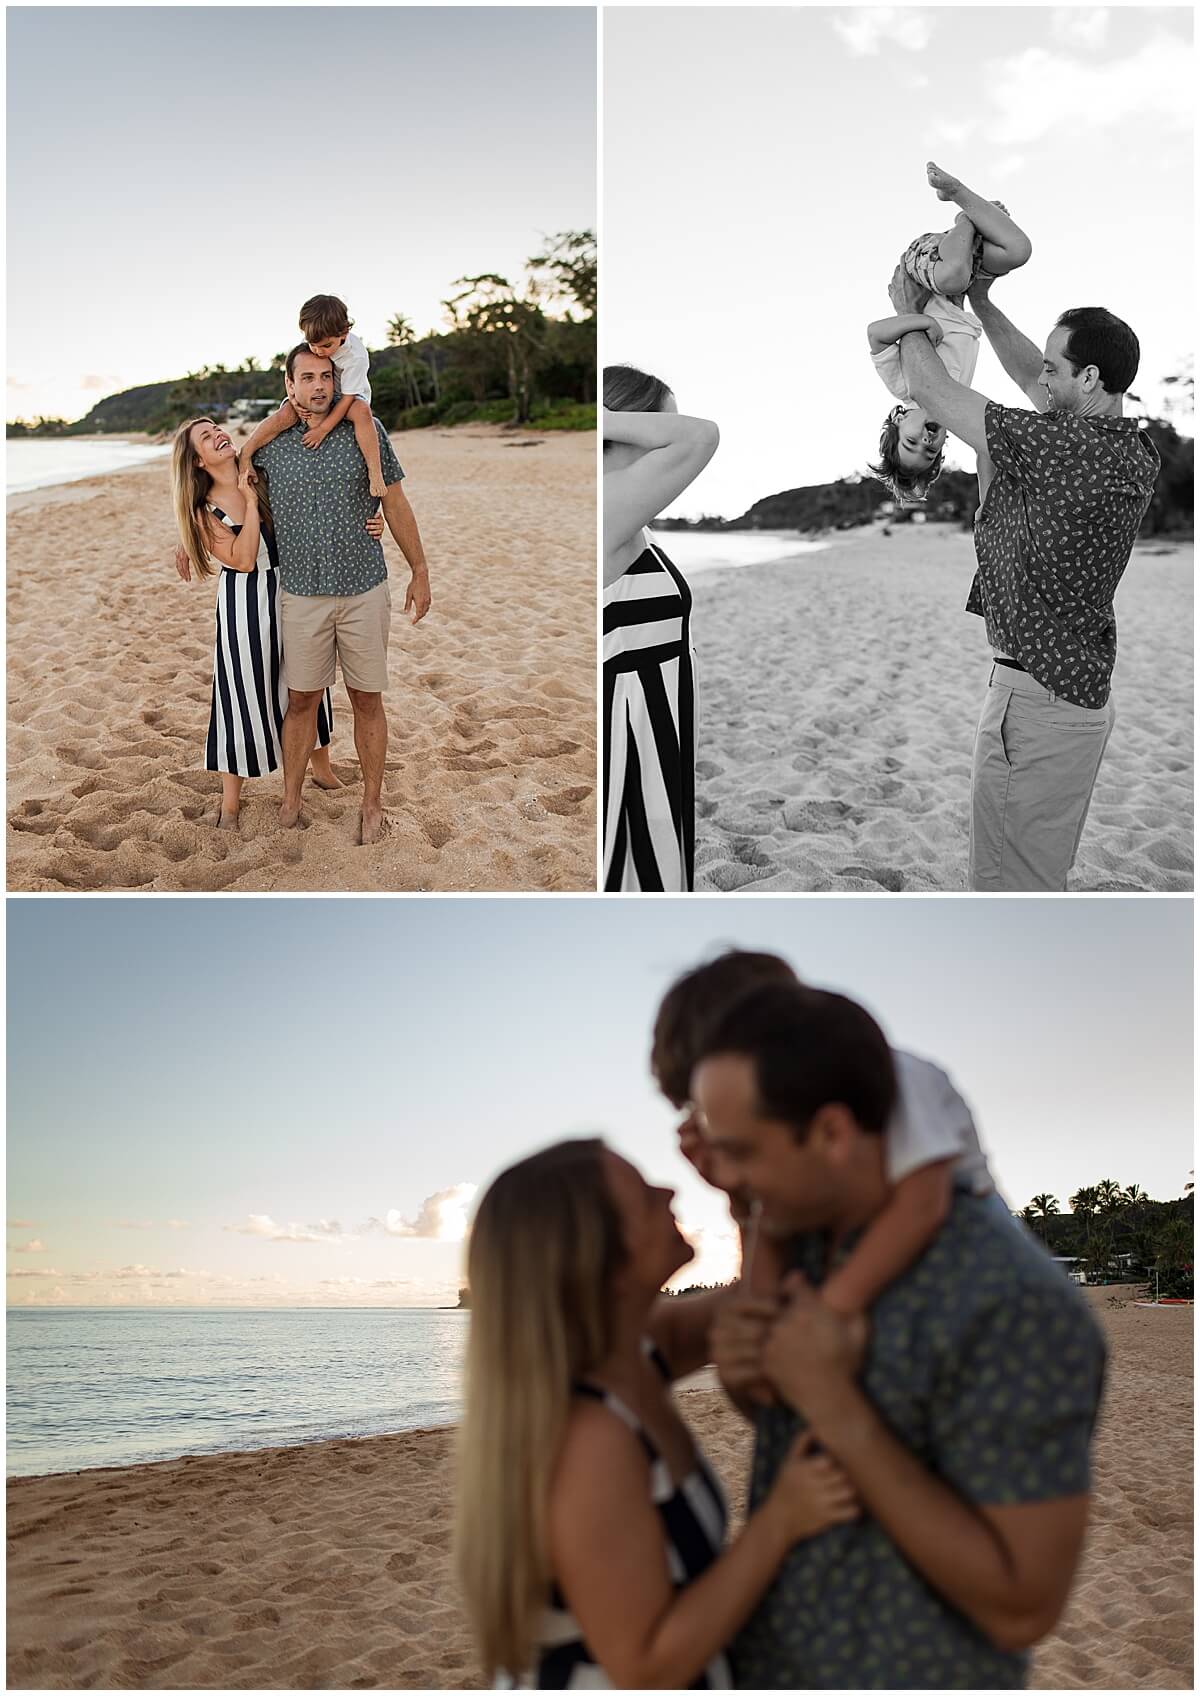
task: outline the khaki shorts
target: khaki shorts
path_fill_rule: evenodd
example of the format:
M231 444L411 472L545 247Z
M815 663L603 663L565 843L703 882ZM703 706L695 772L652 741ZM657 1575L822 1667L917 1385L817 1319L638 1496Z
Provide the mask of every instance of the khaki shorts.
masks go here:
M370 693L382 693L388 686L387 655L391 610L390 588L386 579L359 596L310 596L281 592L283 653L288 688L299 691L321 691L333 686L338 661L346 687Z
M1085 708L1058 697L1029 675L995 663L977 732L973 761L969 888L978 891L1063 891L1078 850L1099 768L1116 718L1111 698L1102 708Z

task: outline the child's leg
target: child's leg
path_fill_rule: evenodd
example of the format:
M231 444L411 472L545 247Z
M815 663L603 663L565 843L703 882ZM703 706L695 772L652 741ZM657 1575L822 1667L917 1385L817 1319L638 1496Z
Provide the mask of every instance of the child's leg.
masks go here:
M357 444L368 469L371 495L381 498L386 494L386 485L383 477L378 437L370 409L365 400L355 397L347 414L352 421Z
M927 178L941 199L956 202L967 217L956 221L956 230L969 228L972 241L976 231L983 239L982 268L994 276L1003 275L1025 264L1031 255L1032 248L1028 237L1000 205L981 196L931 162L927 166Z
M239 452L239 484L244 487L249 479L253 455L261 448L298 423L298 416L290 401L285 399L277 411L269 415L258 424L247 442Z
M949 299L957 299L964 295L972 279L976 232L968 217L959 217L951 228L940 237L938 244L938 258L929 271L935 292Z

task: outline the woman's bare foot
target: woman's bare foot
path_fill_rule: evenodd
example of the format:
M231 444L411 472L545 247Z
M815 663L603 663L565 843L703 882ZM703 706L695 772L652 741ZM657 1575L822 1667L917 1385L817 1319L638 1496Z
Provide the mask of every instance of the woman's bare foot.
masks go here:
M301 808L299 804L292 806L285 801L280 805L279 818L280 824L285 828L294 828L300 823Z
M237 832L239 828L239 811L235 809L230 811L223 806L218 810L217 827L221 830Z
M332 769L328 748L314 750L310 760L310 773L317 786L325 790L334 790L344 786Z
M368 807L364 806L361 818L361 830L360 839L361 845L369 845L379 841L383 833L383 812L381 806Z
M939 199L946 201L954 201L962 191L963 185L961 181L943 170L930 160L926 167L928 183L935 189Z

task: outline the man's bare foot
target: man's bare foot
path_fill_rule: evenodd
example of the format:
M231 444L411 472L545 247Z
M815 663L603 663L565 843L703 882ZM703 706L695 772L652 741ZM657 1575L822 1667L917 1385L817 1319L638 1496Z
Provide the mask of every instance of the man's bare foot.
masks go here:
M373 475L370 479L369 492L371 497L382 499L386 496L387 490L387 486L382 477L376 478Z
M936 190L939 199L946 201L955 200L962 191L963 185L961 181L943 170L930 160L926 167L928 183Z
M321 750L314 754L310 762L310 774L315 784L323 790L335 790L344 786L333 770L327 750Z
M279 822L285 828L295 828L300 820L301 807L299 803L292 805L285 801L280 805Z
M364 807L362 812L360 841L362 845L369 845L379 841L383 833L384 814L380 806L369 808Z

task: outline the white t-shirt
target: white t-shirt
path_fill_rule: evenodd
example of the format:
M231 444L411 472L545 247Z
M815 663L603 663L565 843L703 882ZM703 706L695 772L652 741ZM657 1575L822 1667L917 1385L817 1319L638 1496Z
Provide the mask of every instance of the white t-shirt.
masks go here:
M332 353L332 361L337 371L342 395L360 396L369 406L371 399L371 389L368 376L369 366L369 355L364 343L354 333L349 332L341 348Z
M968 388L972 384L976 367L982 326L974 315L941 296L932 295L923 311L943 328L943 339L935 351L952 379ZM907 401L911 398L902 373L899 343L871 355L872 362L885 385L898 401Z
M888 1181L894 1185L920 1167L952 1157L955 1161L953 1176L955 1187L979 1196L990 1195L995 1188L970 1110L945 1072L935 1065L908 1052L893 1050L899 1090L897 1105L885 1129L885 1159Z

